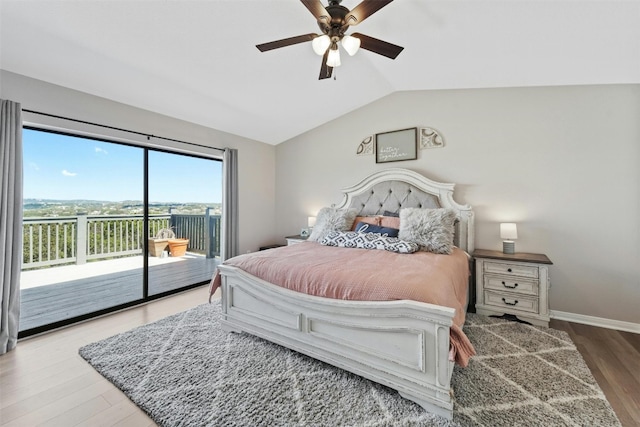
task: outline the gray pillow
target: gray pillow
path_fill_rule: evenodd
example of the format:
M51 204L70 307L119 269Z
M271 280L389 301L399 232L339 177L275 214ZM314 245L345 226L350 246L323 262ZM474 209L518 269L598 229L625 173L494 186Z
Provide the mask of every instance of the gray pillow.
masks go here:
M414 242L420 245L421 250L441 254L449 254L453 251L454 225L457 216L455 211L451 209L429 209L407 208L400 211L400 229L398 237L402 240Z
M316 216L316 223L308 240L319 242L329 233L333 231L349 231L352 227L357 213L356 210L346 210L326 207L321 209Z

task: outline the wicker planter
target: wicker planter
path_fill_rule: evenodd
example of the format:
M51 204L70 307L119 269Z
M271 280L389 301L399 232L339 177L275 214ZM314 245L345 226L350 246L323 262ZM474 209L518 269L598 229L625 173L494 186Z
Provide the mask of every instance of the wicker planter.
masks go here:
M161 257L163 252L169 244L169 239L163 239L149 238L148 241L149 252L151 256L157 257Z
M169 239L168 241L170 253L172 257L177 257L184 256L188 247L189 239Z

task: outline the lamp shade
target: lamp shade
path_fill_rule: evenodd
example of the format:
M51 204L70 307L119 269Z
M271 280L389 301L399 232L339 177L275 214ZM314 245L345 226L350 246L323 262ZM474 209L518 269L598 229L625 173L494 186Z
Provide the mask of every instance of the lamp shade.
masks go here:
M316 217L312 216L311 216L309 217L308 218L308 227L312 228L313 227L315 226L316 222Z
M327 59L327 65L330 67L337 67L341 65L339 50L338 51L337 45L335 49L329 49L329 53Z
M517 228L516 223L501 223L500 226L500 237L504 240L513 240L517 239Z
M360 47L361 39L352 36L346 35L342 38L341 43L346 52L351 56L356 54Z
M312 40L312 48L316 54L322 56L326 51L329 47L331 43L331 38L325 34L320 36L316 37Z

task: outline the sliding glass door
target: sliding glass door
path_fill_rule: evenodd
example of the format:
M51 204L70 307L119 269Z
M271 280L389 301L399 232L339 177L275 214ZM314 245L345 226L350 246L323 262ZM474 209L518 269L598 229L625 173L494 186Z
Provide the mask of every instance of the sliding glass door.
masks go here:
M219 261L220 247L221 179L221 161L151 150L147 148L33 129L23 129L24 173L23 265L21 277L21 302L20 333L24 336L104 313L208 281Z
M220 243L222 162L165 152L151 151L149 155L149 228L150 232L148 257L149 273L149 295L155 295L174 290L190 284L210 280L214 272L220 256Z
M20 331L31 330L139 300L143 297L143 259L139 255L142 249L144 176L143 162L144 150L140 148L55 133L26 129L23 133L24 173L23 265L21 277L21 304Z

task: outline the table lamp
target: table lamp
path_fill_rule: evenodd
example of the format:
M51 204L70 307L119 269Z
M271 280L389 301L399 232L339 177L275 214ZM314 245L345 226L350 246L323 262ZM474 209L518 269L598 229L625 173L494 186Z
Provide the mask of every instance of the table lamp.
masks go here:
M500 236L503 240L503 253L508 254L515 254L515 244L514 240L517 239L517 228L516 223L500 223Z

